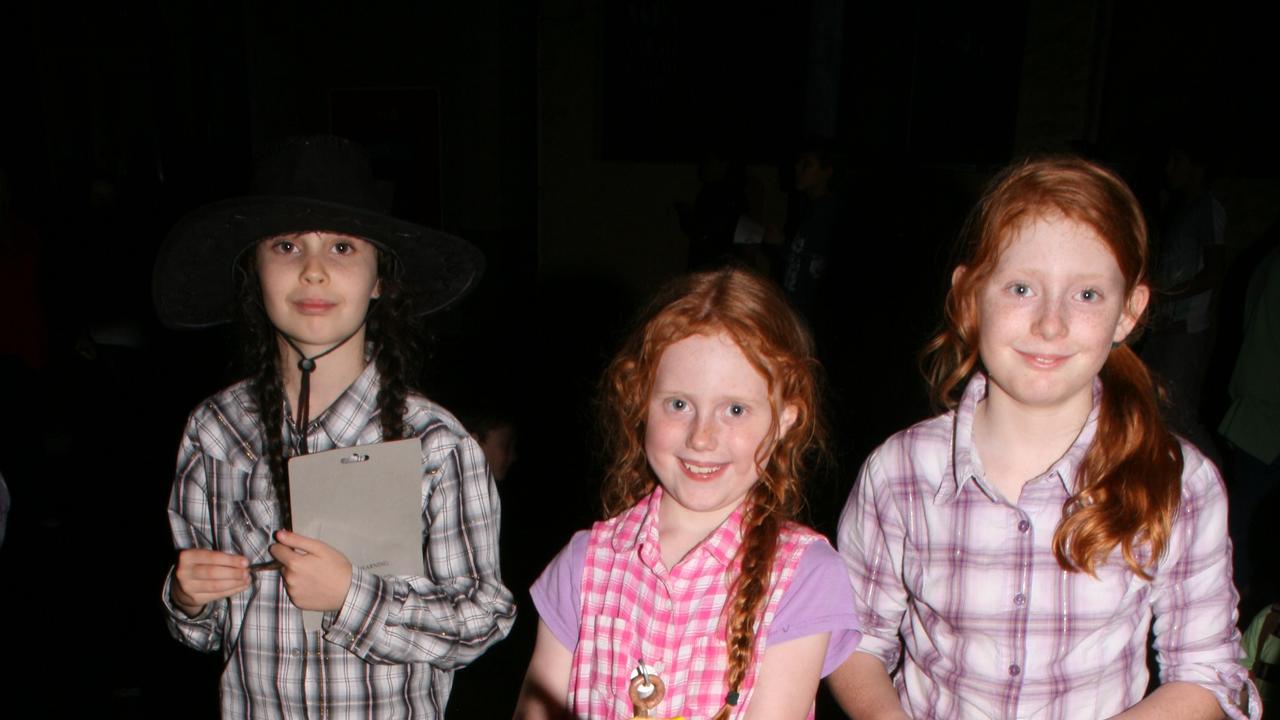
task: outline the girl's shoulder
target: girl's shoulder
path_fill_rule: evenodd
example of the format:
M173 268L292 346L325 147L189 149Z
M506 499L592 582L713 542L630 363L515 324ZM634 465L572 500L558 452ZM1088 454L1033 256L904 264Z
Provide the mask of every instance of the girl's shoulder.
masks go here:
M1212 460L1185 438L1177 436L1183 459L1183 468L1181 476L1181 500L1183 504L1201 505L1208 501L1220 501L1225 502L1226 490L1219 470Z
M780 540L784 543L794 543L803 547L815 542L831 544L826 536L814 529L802 523L795 521L786 521L780 529Z
M260 454L262 444L260 434L257 408L248 380L242 380L204 399L189 414L184 434L187 442L196 443L202 453L221 461L241 461L250 467Z
M249 379L245 379L233 384L202 400L190 413L188 419L188 430L199 428L232 429L256 427L258 412Z
M956 427L956 411L947 412L919 421L889 436L880 446L878 450L889 448L893 449L944 446L950 446L954 438Z
M441 405L416 392L407 394L405 405L405 420L413 434L426 440L457 443L471 438L470 434L454 414Z
M863 472L873 476L930 478L939 477L952 463L956 444L956 412L950 411L916 423L891 435L871 452L864 465Z

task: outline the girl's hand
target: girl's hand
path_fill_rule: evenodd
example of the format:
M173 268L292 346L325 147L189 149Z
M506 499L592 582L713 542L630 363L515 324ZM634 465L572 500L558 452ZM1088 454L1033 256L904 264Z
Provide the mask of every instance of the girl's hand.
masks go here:
M175 583L171 589L171 598L176 606L190 616L199 615L207 603L237 594L248 588L250 583L249 563L245 557L216 550L200 549L189 549L179 552L175 573Z
M340 552L324 542L286 530L279 530L275 536L277 543L270 547L269 552L281 565L281 573L290 599L294 605L303 610L326 611L341 609L351 582L352 567L348 559Z

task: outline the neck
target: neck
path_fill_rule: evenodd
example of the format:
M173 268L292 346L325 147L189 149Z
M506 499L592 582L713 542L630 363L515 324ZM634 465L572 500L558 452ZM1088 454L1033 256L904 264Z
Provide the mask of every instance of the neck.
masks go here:
M694 512L683 507L668 494L664 494L659 507L658 531L661 553L664 565L670 570L680 562L698 545L717 529L737 509L735 505L717 512Z
M989 482L1002 492L1010 502L1016 502L1024 484L1047 470L1066 453L1079 435L1092 408L1092 389L1058 406L1041 408L1023 406L997 390L988 392L987 398L979 404L975 412L973 429L975 446Z
M326 409L349 387L365 368L365 333L363 328L341 346L315 361L315 369L311 372L309 380L310 390L309 415L312 420L317 417ZM296 412L299 401L301 374L298 364L301 357L283 338L276 336L284 389L291 409ZM298 347L310 357L325 351L328 347L314 347L300 343Z

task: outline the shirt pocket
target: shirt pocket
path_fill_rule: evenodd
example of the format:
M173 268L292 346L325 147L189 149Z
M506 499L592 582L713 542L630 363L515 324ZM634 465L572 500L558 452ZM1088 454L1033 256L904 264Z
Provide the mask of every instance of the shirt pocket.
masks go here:
M589 656L589 683L592 708L612 708L611 717L632 717L632 707L629 695L630 674L639 664L641 659L636 637L629 620L608 615L597 615L586 618L579 641L579 654ZM587 659L581 656L576 665ZM575 708L579 713L585 708Z
M232 551L245 557L253 564L272 561L268 549L274 541L273 534L280 527L278 505L274 500L242 500L227 503L226 517L228 534Z
M727 688L725 684L725 673L728 660L728 646L723 627L717 627L712 632L703 634L694 640L692 654L681 664L683 671L680 676L671 678L679 687L681 692L677 693L682 701L681 706L677 708L672 705L671 715L679 713L688 718L712 718L723 705ZM728 714L730 718L742 717L751 699L751 690L744 690L736 708ZM741 691L749 684L754 684L750 679L754 666L748 666ZM672 699L673 693L669 682L667 696Z

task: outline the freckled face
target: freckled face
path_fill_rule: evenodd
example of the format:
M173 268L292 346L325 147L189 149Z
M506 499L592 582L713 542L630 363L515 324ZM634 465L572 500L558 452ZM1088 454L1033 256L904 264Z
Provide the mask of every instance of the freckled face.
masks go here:
M1028 408L1057 409L1073 403L1086 407L1092 402L1092 383L1110 353L1112 343L1121 341L1130 333L1146 304L1149 290L1139 285L1126 297L1124 277L1111 251L1090 227L1060 215L1032 220L1018 228L978 296L979 354L989 377L989 392Z
M739 347L726 334L690 336L668 346L659 362L649 402L645 438L646 457L664 490L664 514L669 504L673 512L696 516L700 525L707 520L718 523L729 515L759 479L757 459L763 448L777 439L770 436L772 405L766 379L751 365ZM779 435L789 429L797 412L790 406L779 415Z
M264 307L273 325L299 345L309 355L320 352L350 336L363 323L370 300L379 294L377 275L377 248L367 241L356 237L326 232L304 232L263 239L256 248L257 271L262 291ZM363 337L352 337L357 347L362 345Z

